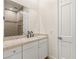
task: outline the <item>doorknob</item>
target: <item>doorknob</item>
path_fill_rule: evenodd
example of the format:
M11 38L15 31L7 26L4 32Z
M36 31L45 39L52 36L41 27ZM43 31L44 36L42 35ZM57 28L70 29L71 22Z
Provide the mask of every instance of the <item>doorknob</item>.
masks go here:
M58 37L59 40L62 40L62 37Z

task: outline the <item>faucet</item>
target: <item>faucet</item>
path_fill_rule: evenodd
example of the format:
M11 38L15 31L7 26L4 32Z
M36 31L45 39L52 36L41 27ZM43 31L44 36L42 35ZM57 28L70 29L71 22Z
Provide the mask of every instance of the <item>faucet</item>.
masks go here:
M27 38L34 37L34 35L33 31L27 31Z

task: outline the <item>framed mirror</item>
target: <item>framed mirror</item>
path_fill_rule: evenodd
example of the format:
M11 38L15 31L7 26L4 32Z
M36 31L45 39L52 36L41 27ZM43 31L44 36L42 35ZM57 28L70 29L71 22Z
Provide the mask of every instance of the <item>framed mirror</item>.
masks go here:
M24 6L21 5L17 3L10 0L4 0L4 37L13 36L23 35L23 14L24 16L23 12Z

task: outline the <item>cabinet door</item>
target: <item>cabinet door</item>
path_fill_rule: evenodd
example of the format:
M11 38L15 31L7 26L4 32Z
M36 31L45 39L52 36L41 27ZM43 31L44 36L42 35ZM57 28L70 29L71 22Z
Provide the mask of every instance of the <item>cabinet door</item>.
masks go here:
M33 44L35 43L32 43L28 45L26 43L26 47L23 47L23 59L38 59L38 47L37 43ZM28 48L28 46L29 46L29 47ZM26 49L25 50L25 48L26 48Z
M4 54L3 59L22 59L22 48L20 47L16 47L11 49L5 50L4 49Z
M18 54L15 54L11 56L4 58L5 59L22 59L22 54L20 53L16 53Z
M47 43L47 39L43 39L45 40L41 40L39 43L39 59L43 59L47 57L48 55Z

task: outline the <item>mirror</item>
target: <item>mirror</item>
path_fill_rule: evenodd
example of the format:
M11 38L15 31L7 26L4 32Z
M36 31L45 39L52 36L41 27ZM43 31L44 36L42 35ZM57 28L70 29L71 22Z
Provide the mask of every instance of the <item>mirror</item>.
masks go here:
M5 38L7 36L12 36L23 35L23 6L12 1L8 0L4 0L4 34Z
M27 0L27 2L25 2L26 0L23 1L23 0L18 1L20 0L4 0L4 37L8 37L22 35L27 35L27 31L33 31L33 33L40 33L40 23L39 12L38 8L39 10L38 5L38 0L35 1L37 2L33 3L32 2L32 1Z

